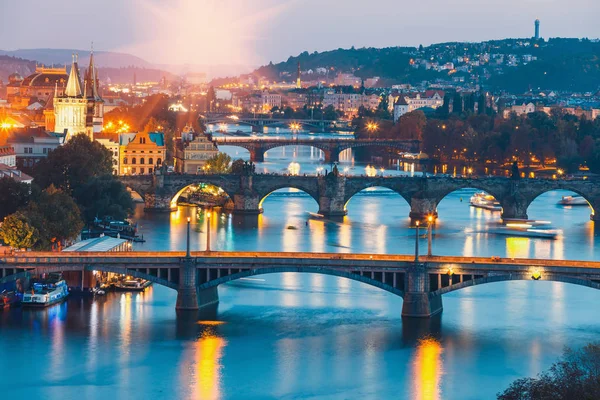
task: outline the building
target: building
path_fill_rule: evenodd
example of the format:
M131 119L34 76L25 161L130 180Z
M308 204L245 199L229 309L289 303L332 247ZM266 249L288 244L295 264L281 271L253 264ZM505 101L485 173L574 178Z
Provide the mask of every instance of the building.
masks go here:
M16 154L14 149L12 146L4 145L5 146L0 146L0 163L9 167L15 167L16 165Z
M535 40L539 40L540 38L540 20L538 19L536 19L534 25L535 25L535 29L534 38Z
M363 84L361 78L357 77L352 74L346 73L339 73L336 77L334 81L335 85L340 86L348 86L359 87Z
M15 73L9 76L9 83L7 86L7 99L13 109L23 109L36 102L40 101L46 104L50 98L55 97L55 90L61 96L68 78L67 72L65 67L55 68L49 68L42 66L38 66L34 73L23 79L19 74Z
M86 73L82 88L77 59L77 55L73 55L73 61L66 87L62 95L56 90L53 101L55 120L54 122L55 126L54 131L61 133L66 133L66 141L75 135L82 133L93 139L93 135L102 131L103 117L104 114L103 101L99 94L98 77L94 62L93 51L90 57L90 64Z
M14 133L6 142L14 149L17 167L21 169L25 167L33 167L39 160L47 157L49 153L63 144L65 140L65 136L60 134L47 132L42 129L30 129L25 131Z
M435 109L443 105L445 93L443 91L429 90L422 93L418 93L400 94L394 104L394 121L397 121L402 115L424 107Z
M7 164L0 163L0 178L8 177L18 182L30 184L32 183L33 179L32 177L22 172L15 167L6 165Z
M137 175L152 174L157 166L161 166L166 157L166 149L163 133L149 133L142 132L138 133L124 133L119 136L120 154L120 160L119 165L120 171L120 175Z
M351 94L341 93L336 93L333 91L327 91L323 97L323 107L333 106L337 110L343 112L348 118L357 115L360 107L362 107L373 110L377 108L381 100L379 96L375 94L370 95L350 93Z
M110 151L112 156L113 172L114 175L118 175L120 170L120 144L118 138L111 135L95 135L94 140L101 144Z
M175 146L176 150L175 155L175 170L180 173L193 174L201 173L208 159L218 154L218 149L210 139L202 133L198 134L193 131L191 127L186 126L182 132L181 138L177 140Z
M531 103L526 104L524 103L521 105L513 105L512 107L508 108L503 111L503 116L504 118L508 118L512 112L513 113L517 115L517 116L524 115L535 112L536 108L535 104Z

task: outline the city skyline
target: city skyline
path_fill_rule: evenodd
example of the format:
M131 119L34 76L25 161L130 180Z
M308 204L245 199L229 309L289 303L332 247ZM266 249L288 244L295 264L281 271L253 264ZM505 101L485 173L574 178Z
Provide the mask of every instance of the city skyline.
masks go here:
M159 0L136 0L126 3L115 0L103 1L103 13L98 13L97 7L72 0L60 0L50 5L33 0L25 0L18 3L5 3L0 6L3 15L20 14L28 10L29 26L23 34L13 35L23 23L17 18L11 18L0 25L0 49L7 50L34 48L67 48L88 49L92 40L98 50L129 53L155 64L238 65L253 66L281 61L305 51L322 51L344 48L408 46L454 41L480 41L513 37L532 37L534 33L534 19L539 18L541 22L541 37L595 37L594 9L600 13L600 5L589 0L575 0L566 11L555 0L541 8L538 0L504 2L502 8L474 7L473 1L463 0L451 5L435 0L436 4L398 4L389 0L376 0L367 4L357 1L320 3L315 0L299 1L261 0L252 4L238 0L225 2L177 0L166 5ZM577 23L565 24L566 19Z

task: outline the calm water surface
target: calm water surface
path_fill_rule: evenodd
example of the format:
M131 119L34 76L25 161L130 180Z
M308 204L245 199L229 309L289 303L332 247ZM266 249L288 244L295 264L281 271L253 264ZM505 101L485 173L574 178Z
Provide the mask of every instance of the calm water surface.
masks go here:
M95 301L71 300L46 310L15 310L0 312L1 398L90 399L148 399L153 398L218 399L489 399L516 378L536 375L557 359L564 346L581 346L600 337L600 324L596 314L600 291L561 283L520 281L482 285L444 295L444 313L428 321L401 321L402 299L372 287L346 279L320 275L286 273L252 277L219 286L220 304L195 316L177 315L174 309L176 292L156 285L144 294L111 294ZM277 191L264 201L265 213L257 218L239 218L223 214L211 219L214 248L225 250L262 250L392 253L413 253L415 231L408 228L409 205L398 195L381 189L356 195L348 204L349 214L343 221L307 221L307 211L318 211L316 201L300 192ZM564 193L552 192L539 197L528 210L531 218L549 220L564 232L558 240L497 237L485 232L488 223L500 215L468 207L472 189L449 194L438 207L440 217L434 238L434 253L450 255L503 256L598 260L597 236L587 208L564 208L554 205ZM139 208L136 217L147 242L136 247L140 250L184 250L186 217L192 217L193 249L204 249L207 223L204 212L182 206L176 213L147 215ZM273 168L284 168L294 147L270 152L267 162ZM296 148L298 160L311 167L319 164L307 148Z

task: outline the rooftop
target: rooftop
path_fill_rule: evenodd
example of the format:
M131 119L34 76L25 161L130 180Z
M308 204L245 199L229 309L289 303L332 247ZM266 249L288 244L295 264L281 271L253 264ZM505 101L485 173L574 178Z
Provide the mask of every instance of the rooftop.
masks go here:
M101 236L103 237L89 239L78 242L73 245L63 249L63 252L105 252L113 250L124 244L128 240L106 236Z

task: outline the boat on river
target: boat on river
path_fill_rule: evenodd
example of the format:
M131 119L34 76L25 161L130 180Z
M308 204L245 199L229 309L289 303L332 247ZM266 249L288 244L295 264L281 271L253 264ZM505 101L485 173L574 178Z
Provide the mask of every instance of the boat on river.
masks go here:
M153 283L149 281L145 280L124 280L117 282L114 286L116 291L125 292L142 292Z
M25 307L46 307L63 302L69 296L68 286L61 276L51 276L50 278L33 283L31 291L23 294L22 305Z
M502 207L499 202L495 198L495 197L484 192L476 192L470 199L470 203L472 207L480 208L491 211L502 211Z
M587 200L583 197L579 195L568 195L566 196L562 196L561 200L557 201L559 205L568 206L589 206L589 204Z
M521 220L519 219L510 219L502 221L505 222L496 224L487 231L494 234L517 237L528 237L535 238L556 239L561 234L561 230L552 227L548 221Z

